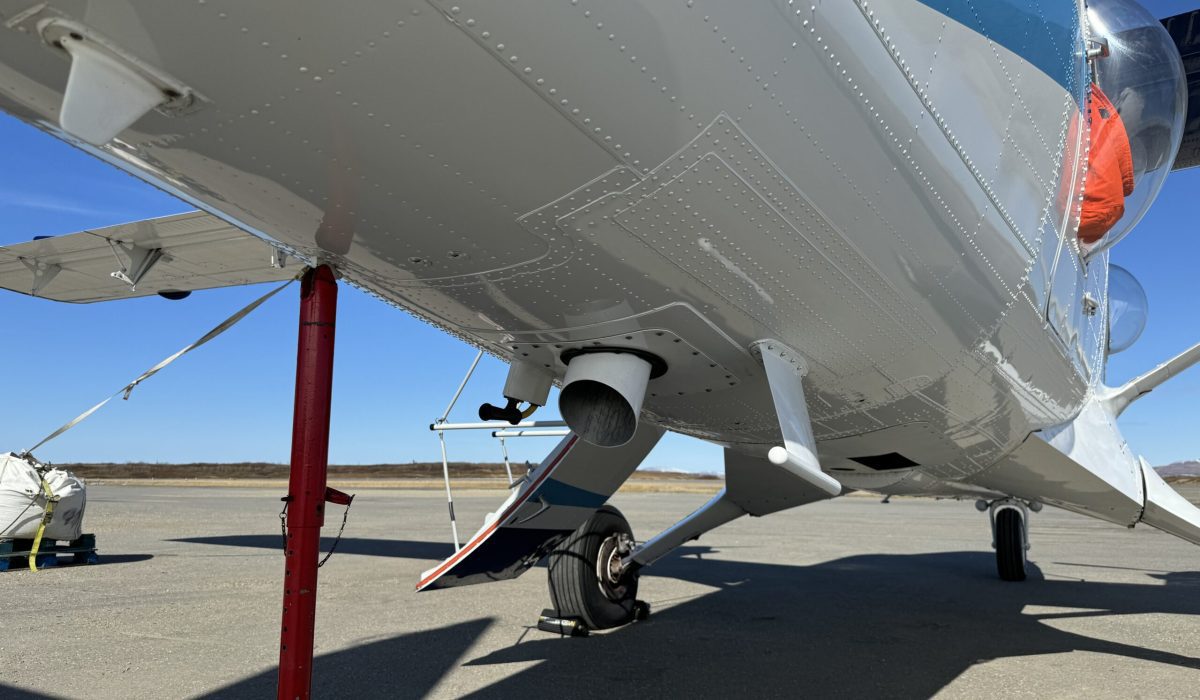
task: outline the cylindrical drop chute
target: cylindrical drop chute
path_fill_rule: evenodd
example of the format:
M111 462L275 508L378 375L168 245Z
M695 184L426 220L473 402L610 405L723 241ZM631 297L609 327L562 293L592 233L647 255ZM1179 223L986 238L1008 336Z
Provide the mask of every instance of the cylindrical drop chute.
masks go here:
M569 360L559 401L560 414L572 431L588 442L605 447L615 447L627 443L634 435L652 368L651 362L634 353L614 351L599 351L576 355Z

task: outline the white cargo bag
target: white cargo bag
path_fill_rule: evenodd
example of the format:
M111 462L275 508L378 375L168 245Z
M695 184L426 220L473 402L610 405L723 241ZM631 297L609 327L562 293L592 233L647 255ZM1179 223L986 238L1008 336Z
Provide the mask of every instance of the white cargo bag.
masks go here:
M36 534L48 501L36 463L11 453L0 453L0 538L32 539ZM46 472L44 478L51 492L59 499L43 536L48 540L75 540L82 534L82 522L86 501L85 483L65 470L54 468Z

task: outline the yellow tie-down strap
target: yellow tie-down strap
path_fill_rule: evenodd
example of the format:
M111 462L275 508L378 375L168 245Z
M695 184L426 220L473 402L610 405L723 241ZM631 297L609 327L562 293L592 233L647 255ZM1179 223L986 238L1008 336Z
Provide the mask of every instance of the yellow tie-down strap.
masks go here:
M36 558L45 529L49 522L51 521L54 508L59 499L53 492L44 479L40 479L42 488L45 494L47 501L46 507L33 542L28 558L29 570L37 572Z

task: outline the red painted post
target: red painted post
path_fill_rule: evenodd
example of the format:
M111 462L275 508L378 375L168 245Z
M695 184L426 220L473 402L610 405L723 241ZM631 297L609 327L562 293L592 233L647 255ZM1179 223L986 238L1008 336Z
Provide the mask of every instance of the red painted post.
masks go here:
M289 700L309 697L311 686L320 532L324 519L337 295L336 278L328 266L322 265L308 271L302 278L297 365L287 520L284 590L277 698Z

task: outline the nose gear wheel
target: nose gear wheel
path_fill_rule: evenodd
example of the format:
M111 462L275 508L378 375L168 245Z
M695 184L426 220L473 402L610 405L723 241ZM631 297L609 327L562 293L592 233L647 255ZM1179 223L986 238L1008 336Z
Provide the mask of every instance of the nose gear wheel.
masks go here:
M633 534L628 522L617 509L607 505L602 507L551 553L548 558L550 596L556 617L580 619L589 629L607 629L631 622L640 614L637 599L638 579L636 570L621 565L622 558L632 550Z

